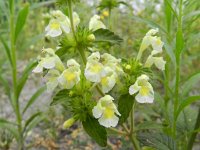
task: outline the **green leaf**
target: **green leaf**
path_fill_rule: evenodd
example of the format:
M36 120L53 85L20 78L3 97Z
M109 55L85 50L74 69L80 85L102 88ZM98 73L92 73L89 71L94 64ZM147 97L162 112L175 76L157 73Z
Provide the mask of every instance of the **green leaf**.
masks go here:
M200 100L200 95L197 96L191 96L181 102L179 106L177 111L176 112L175 119L176 121L178 117L182 110L185 110L183 109L192 103L197 101Z
M14 0L9 0L9 7L11 13L12 11Z
M183 88L182 92L182 96L185 96L187 93L188 95L188 93L192 88L192 86L193 88L196 83L197 85L200 80L200 71L199 71L193 74L189 77L187 77L189 78L185 80L183 85L182 86L182 90Z
M113 34L115 33L110 31L111 30L105 29L99 29L93 32L93 33L95 36L95 42L106 42L112 44L119 44L124 40L122 39L117 35Z
M50 103L51 106L63 103L64 102L66 102L70 100L71 98L69 95L69 91L65 89L60 91L53 97L53 101Z
M13 66L13 62L12 61L10 49L6 42L3 38L4 37L0 36L0 39L4 47L4 49L8 58L9 62L10 62L11 66Z
M171 25L171 11L173 13L177 20L178 18L178 16L175 10L172 5L172 2L174 1L168 0L164 0L165 4L165 10L166 8L165 12L167 17L167 23L169 24L170 23Z
M31 61L33 62L30 62L24 70L21 77L18 82L17 87L17 99L19 97L22 90L27 80L29 75L32 70L37 64L37 62L35 61Z
M179 56L181 53L183 49L184 43L183 35L182 31L183 30L179 27L176 34L176 57L180 57Z
M193 132L190 137L188 143L188 145L187 150L192 150L193 146L195 142L196 137L198 133L199 132ZM198 117L197 115L196 122L194 127L194 131L198 130L200 127L200 107L198 111Z
M42 87L37 90L32 96L29 100L25 107L24 108L22 113L25 113L26 111L38 98L46 89L46 85L45 87Z
M175 141L170 137L162 133L142 133L138 135L138 139L140 142L141 143L145 146L149 146L154 148L158 150L174 150L178 149L176 147Z
M7 95L10 97L10 92L11 94L10 89L10 87L8 81L3 77L1 71L0 74L1 72L0 77L0 83L2 83L5 89Z
M165 38L163 38L165 45L164 43L164 47L166 51L166 52L169 56L174 65L176 64L176 60L173 50L172 46L169 44Z
M0 128L5 128L13 134L17 141L19 139L19 135L17 129L17 124L11 122L6 120L7 119L0 118Z
M165 3L164 7L165 11L165 17L167 25L167 30L170 31L172 18L172 15L171 10L172 12L171 7L171 0L170 1L166 0L164 0L164 5Z
M137 126L137 130L147 130L152 129L161 130L163 128L162 124L159 124L153 121L146 121L142 123L141 123Z
M66 47L67 46L59 48L56 52L56 56L57 54L60 58L61 57L66 54L69 50L69 49L73 47L70 46Z
M31 9L36 9L42 7L54 4L56 1L57 0L47 0L49 1L37 2L33 3L35 4L31 4L30 9L33 10Z
M42 122L40 121L44 119L44 116L42 112L38 112L34 114L25 122L24 131L26 133L36 126L39 122Z
M89 136L97 142L100 146L105 147L107 144L107 133L105 127L101 126L97 120L89 116L88 116L86 120L87 121L83 121L82 124L85 130Z
M29 10L29 6L30 5L26 4L23 9L20 10L18 15L16 24L15 33L15 43L17 39L17 38L19 34L22 30L24 26L28 15Z
M134 103L134 97L128 94L124 94L126 95L121 95L118 101L118 110L121 115L119 121L120 124L124 123L127 119L129 116L129 115Z

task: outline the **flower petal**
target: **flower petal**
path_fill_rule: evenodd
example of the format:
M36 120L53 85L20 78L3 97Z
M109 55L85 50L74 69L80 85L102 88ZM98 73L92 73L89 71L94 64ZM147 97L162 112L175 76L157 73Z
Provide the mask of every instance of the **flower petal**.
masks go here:
M103 116L98 120L100 124L101 125L107 128L112 127L116 127L118 123L119 119L118 117L114 115L112 118L106 118Z
M94 15L90 20L89 25L89 29L94 31L100 29L101 28L105 29L106 27L100 20L100 16L96 15Z
M41 73L43 70L43 68L39 63L32 72L37 73Z
M132 95L136 93L140 90L140 88L142 87L138 86L137 80L135 84L130 86L129 89L129 94Z

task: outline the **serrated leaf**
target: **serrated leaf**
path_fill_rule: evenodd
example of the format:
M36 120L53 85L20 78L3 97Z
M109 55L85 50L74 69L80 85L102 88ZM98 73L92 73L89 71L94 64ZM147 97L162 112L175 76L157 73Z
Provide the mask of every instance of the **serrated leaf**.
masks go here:
M28 15L29 10L29 6L30 5L26 4L23 9L20 10L18 15L15 29L15 43L17 39L17 38L19 34L22 30L24 26Z
M65 89L60 91L53 97L53 101L50 103L51 106L63 103L64 102L66 102L70 100L71 98L69 95L69 91Z
M87 121L83 121L82 124L85 130L89 136L97 142L100 146L105 147L107 144L107 133L105 127L101 126L97 120L89 116L88 116L86 120Z
M129 95L130 94L124 94L126 95L121 95L118 101L118 110L121 115L119 121L120 124L124 123L127 119L129 116L129 115L134 103L134 99L133 96Z
M122 39L117 35L113 34L115 33L110 31L111 30L105 29L99 29L93 32L93 33L95 36L95 42L106 42L112 44L119 44L124 40Z
M138 135L138 139L140 142L141 143L145 146L149 146L155 148L159 150L174 150L178 149L176 147L175 141L170 137L162 133L142 133Z

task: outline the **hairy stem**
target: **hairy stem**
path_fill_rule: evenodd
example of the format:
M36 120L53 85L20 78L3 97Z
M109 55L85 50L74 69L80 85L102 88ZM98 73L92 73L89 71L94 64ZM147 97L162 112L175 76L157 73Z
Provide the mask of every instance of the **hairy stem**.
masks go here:
M122 124L122 126L127 134L127 137L128 135L135 149L136 150L142 150L140 148L137 140L133 134L133 133L130 132L124 124Z

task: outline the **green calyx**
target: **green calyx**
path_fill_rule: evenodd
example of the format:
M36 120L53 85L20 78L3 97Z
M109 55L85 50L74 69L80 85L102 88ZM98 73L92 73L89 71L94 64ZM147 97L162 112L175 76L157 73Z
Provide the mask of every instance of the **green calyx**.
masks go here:
M84 97L80 96L82 97L77 97L73 99L70 103L70 104L72 108L73 117L74 116L76 116L77 120L84 121L86 120L88 116L92 116L92 110L93 108L96 104L96 102L92 100L91 101L91 96L88 92L88 94L85 94Z

